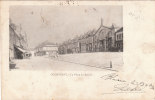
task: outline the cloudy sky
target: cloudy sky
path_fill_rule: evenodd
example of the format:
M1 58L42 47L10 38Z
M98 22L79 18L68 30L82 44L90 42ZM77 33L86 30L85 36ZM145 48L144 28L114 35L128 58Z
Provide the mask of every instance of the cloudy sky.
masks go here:
M101 21L101 17L103 20L103 25L107 26L111 26L113 24L112 23L119 27L121 27L123 23L122 20L123 20L122 11L122 6L11 6L10 9L10 17L13 23L17 25L21 24L22 28L22 30L26 32L27 34L29 47L32 48L43 42L47 40L51 42L58 43L60 43L66 40L85 33L90 30L97 29L99 28Z

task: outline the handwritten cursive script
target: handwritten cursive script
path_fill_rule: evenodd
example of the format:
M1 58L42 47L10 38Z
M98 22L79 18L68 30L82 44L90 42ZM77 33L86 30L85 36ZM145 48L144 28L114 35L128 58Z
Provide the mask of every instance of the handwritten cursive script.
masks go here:
M134 91L141 91L145 88L143 87L138 85L134 85L129 83L123 83L125 84L120 84L114 85L114 91L131 91L129 92Z
M110 74L108 74L101 77L102 79L106 80L110 80L122 82L127 82L125 80L119 79L118 74L114 73Z
M132 91L137 92L144 92L144 89L147 88L153 90L154 90L154 85L153 84L149 84L144 82L139 82L135 80L131 81L132 82L128 82L125 80L119 79L119 77L117 73L110 73L112 74L108 74L101 77L102 79L106 80L110 80L114 81L121 82L121 83L114 85L114 91L118 91L116 92L120 91L125 92L134 92Z

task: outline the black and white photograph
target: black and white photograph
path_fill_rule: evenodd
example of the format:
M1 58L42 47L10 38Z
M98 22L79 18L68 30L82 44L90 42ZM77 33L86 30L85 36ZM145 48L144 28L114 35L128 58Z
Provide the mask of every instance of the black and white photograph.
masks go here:
M109 70L114 71L118 71L122 69L123 63L123 7L118 5L92 5L70 6L63 7L59 6L24 6L20 6L11 6L9 9L9 70L45 70L68 71L104 71Z
M1 76L2 80L1 85L2 91L2 100L155 100L155 73L154 75L155 67L155 45L154 47L155 39L155 10L155 1L136 0L132 1L113 0L95 1L85 0L87 1L70 0L52 1L48 0L9 1L10 0L2 1L0 3L0 42L1 40L0 49L0 55L2 55L0 62L2 66Z

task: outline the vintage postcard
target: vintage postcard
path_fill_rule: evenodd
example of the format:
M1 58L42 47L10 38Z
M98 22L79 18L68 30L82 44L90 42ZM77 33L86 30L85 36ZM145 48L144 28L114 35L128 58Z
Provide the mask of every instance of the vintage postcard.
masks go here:
M1 37L0 41L1 45L1 55L2 61L1 65L2 95L2 100L155 100L155 1L78 1L69 0L65 1L0 1L0 23Z

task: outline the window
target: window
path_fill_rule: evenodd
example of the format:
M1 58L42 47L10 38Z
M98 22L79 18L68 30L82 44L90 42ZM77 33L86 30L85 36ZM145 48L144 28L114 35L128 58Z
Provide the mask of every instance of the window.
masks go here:
M118 41L120 36L118 33Z
M118 44L118 48L120 46L119 42Z

